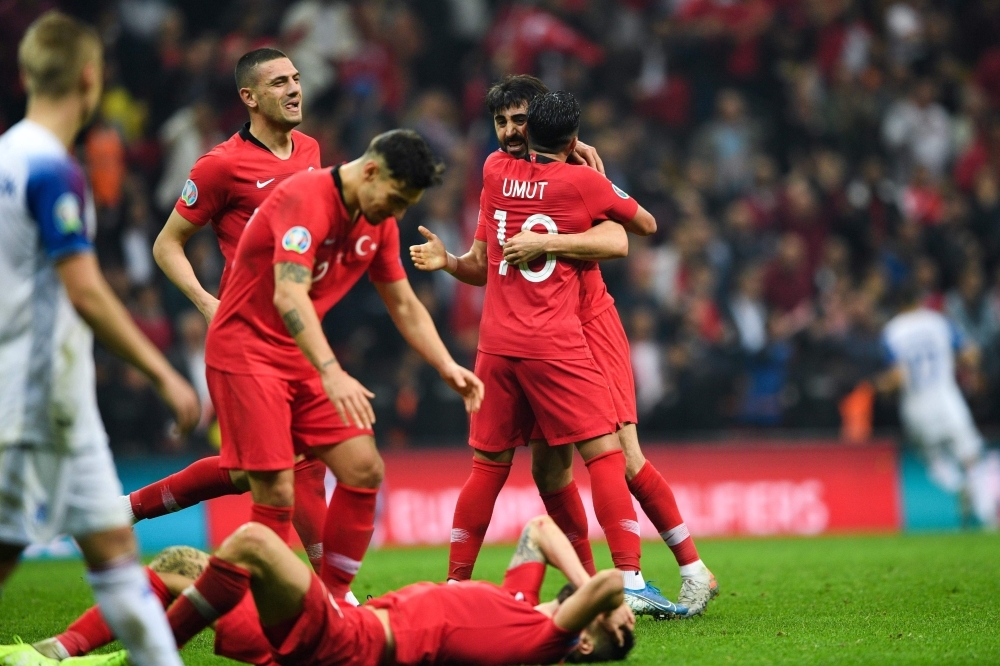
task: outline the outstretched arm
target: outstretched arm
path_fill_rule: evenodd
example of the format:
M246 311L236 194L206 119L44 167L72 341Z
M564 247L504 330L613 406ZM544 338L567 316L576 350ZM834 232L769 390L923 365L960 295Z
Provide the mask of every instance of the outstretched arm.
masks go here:
M483 382L471 372L456 363L441 340L431 316L413 291L408 279L385 283L374 283L385 304L393 321L404 338L440 375L451 387L463 397L467 412L471 413L479 410L483 396Z
M419 226L418 230L429 241L423 244L410 246L410 258L419 270L428 271L444 270L463 282L475 286L485 286L487 268L486 245L483 241L475 240L469 251L464 255L457 257L447 252L443 243L438 237L424 226Z
M280 262L274 266L275 278L275 289L273 303L281 316L289 333L305 356L320 374L325 392L345 424L353 423L359 428L370 428L375 421L374 412L369 401L375 395L341 368L323 332L320 320L309 296L312 279L312 269L296 262Z
M590 579L571 544L565 535L549 516L539 516L530 520L523 529L517 548L508 567L512 569L527 562L539 562L551 565L563 573L571 584L578 588L586 584Z
M156 262L164 273L191 301L210 323L218 307L219 300L206 291L198 280L191 264L184 251L185 245L192 235L201 229L198 225L192 224L174 209L153 244L153 255Z

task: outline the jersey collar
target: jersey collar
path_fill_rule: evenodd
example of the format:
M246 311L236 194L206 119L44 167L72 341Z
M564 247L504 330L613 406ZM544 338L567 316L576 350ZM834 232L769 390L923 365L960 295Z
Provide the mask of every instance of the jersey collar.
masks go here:
M274 155L273 152L250 132L250 122L246 122L239 131L238 134L244 141L247 141L264 150ZM292 141L292 153L294 153L295 147L293 138Z
M544 164L556 162L558 161L556 160L540 154L534 153L530 153L525 157L528 161L540 164Z

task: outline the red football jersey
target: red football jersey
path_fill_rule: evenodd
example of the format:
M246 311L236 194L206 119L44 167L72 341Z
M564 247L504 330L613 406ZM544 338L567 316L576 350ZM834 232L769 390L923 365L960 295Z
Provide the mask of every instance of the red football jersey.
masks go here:
M206 363L215 369L236 374L264 374L291 379L304 379L316 372L289 334L273 302L275 282L273 265L284 262L298 263L314 271L310 297L320 319L343 297L366 271L373 282L393 282L407 278L400 259L399 231L394 217L372 226L362 215L354 222L343 201L338 167L330 169L301 172L284 181L257 211L243 233L230 269L230 283L210 327L206 343Z
M581 285L579 318L582 324L586 324L603 312L614 305L614 300L608 291L597 262L581 262Z
M223 290L240 236L252 214L278 185L290 176L300 171L320 168L320 149L316 140L298 131L292 130L292 152L288 159L282 160L251 134L248 122L240 131L201 157L196 163L175 206L175 210L192 224L202 226L211 221L226 263L220 283L220 295Z
M576 645L580 634L559 628L550 617L536 610L531 602L538 599L542 576L521 576L519 571L530 563L508 572L507 578L536 579L533 589L520 589L520 585L510 585L506 579L502 587L487 582L473 581L446 584L422 583L411 585L369 601L367 605L388 610L390 623L396 644L395 662L401 665L434 664L547 664L560 662Z
M536 260L532 265L510 266L503 260L503 244L521 230L552 233L583 233L598 220L630 221L635 215L639 205L597 171L535 156L530 160L514 158L501 151L495 151L484 164L479 226L475 239L487 242L487 280L478 350L492 354L520 358L545 359L587 358L590 354L583 335L579 316L581 303L581 272L588 262L558 259L553 255Z

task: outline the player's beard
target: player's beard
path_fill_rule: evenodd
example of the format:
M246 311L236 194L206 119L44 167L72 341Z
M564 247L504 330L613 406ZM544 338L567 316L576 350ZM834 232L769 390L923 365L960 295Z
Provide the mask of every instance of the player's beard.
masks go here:
M272 106L265 115L272 124L286 130L290 130L298 126L302 120L302 100L300 96L297 100L288 99L276 100ZM300 113L297 118L289 118L286 113L285 105L292 101L298 101Z
M528 149L526 138L522 135L519 134L509 139L505 139L502 144L503 150L513 157L521 158L527 155ZM512 149L511 145L511 141L520 141Z

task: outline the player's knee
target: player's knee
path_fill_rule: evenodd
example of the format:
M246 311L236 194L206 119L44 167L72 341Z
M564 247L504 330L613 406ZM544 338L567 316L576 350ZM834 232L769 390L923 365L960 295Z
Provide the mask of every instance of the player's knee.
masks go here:
M348 485L360 488L378 488L383 480L385 471L384 462L377 452L373 452L371 456L366 456L357 460L340 480Z
M262 553L274 546L276 542L282 541L269 527L259 523L249 522L240 527L229 537L225 541L216 553L215 556L231 563L247 565L256 562Z

